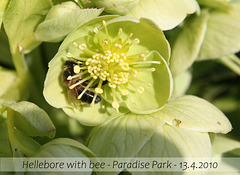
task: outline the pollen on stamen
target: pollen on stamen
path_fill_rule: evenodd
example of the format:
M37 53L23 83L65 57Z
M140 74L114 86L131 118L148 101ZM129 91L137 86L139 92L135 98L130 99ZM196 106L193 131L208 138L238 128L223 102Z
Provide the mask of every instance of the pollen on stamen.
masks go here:
M73 45L76 47L78 47L78 44L75 42L73 42Z
M103 90L100 88L95 88L95 92L99 94L103 93Z
M65 55L70 58L74 57L74 55L69 52Z
M79 65L75 65L73 68L74 73L76 74L80 73L80 69L81 70Z
M119 104L115 101L113 102L112 103L112 107L115 108L117 113L119 112L118 108L119 110Z
M97 27L96 27L92 30L96 33L98 33L99 32Z
M150 68L147 70L154 72L156 69L157 68Z
M85 50L87 48L86 44L81 44L78 46L80 50Z
M151 83L147 83L148 88L149 87L152 87L152 84Z
M141 41L137 38L135 38L132 42L132 44L139 44L140 42Z
M126 89L122 89L121 92L121 94L125 96L126 95L128 95L129 91Z
M144 92L144 87L140 86L138 87L137 88L137 92L141 94Z

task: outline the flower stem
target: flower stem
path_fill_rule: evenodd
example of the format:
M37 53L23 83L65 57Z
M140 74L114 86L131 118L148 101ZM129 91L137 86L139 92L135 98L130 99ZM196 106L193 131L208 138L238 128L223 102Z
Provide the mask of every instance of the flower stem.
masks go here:
M19 48L17 49L13 49L15 50L11 51L14 65L16 69L17 73L21 79L22 78L25 76L26 76L26 72L28 72L28 70L25 60L24 56L21 54Z

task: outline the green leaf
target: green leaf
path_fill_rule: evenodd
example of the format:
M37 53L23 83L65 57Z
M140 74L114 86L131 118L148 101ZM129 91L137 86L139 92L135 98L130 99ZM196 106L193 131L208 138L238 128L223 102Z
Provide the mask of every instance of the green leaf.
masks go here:
M157 116L166 121L169 125L178 126L178 127L190 130L204 132L225 133L229 132L232 128L231 124L225 115L218 109L210 103L202 99L195 96L188 95L184 96L180 96L169 101L167 105L161 110L151 115Z
M23 1L15 0L11 0L8 6L8 8L5 12L3 20L4 26L5 29L9 39L11 51L13 52L18 48L19 44L23 47L23 50L27 51L32 49L38 45L41 43L35 39L34 35L34 31L39 23L43 21L45 16L49 10L51 6L51 4L49 0L30 0L32 1L26 0L21 0Z
M171 157L175 158L176 157L184 159L184 157L190 158L211 157L212 151L211 144L208 133L204 133L192 131L187 130L178 128L179 127L170 126L166 124L159 130L146 142L142 148L135 157ZM166 174L166 172L151 172L151 174ZM206 172L197 172L196 175L206 174ZM186 174L193 175L193 172L183 172ZM178 174L180 173L171 172L171 174ZM130 172L134 175L138 172Z
M210 12L209 21L208 19L207 29L203 43L200 51L198 60L211 59L217 58L232 54L240 50L240 20L239 22L240 17L240 4L238 0L238 2L234 2L232 3L233 9L227 12L222 11L218 10L213 10Z
M150 115L138 115L131 113L124 115L94 128L90 134L90 136L88 139L88 146L97 156L102 157L131 157L135 156L145 143L151 138L153 134L163 126L165 122L159 118L153 117Z
M39 24L35 32L35 35L38 40L50 42L56 42L61 41L64 37L75 29L81 24L89 20L98 16L103 10L104 9L81 9L73 2L69 1L61 4L56 5L51 8L47 16L46 17L45 21Z
M207 11L202 11L201 15L199 16L195 15L189 18L184 25L184 26L181 31L177 36L172 46L172 55L170 61L170 69L174 76L179 74L190 67L197 58L204 38L207 27L208 16L209 16Z
M185 17L189 14L194 13L199 8L197 2L194 0L173 0L169 1L159 0L147 0L149 1L144 0L140 0L138 4L128 15L133 16L139 18L143 17L148 18L156 22L159 27L163 30L168 30L173 28L183 21Z
M206 0L197 0L200 6L201 5L208 7L215 8L221 10L227 11L233 9L233 7L231 3L230 4L229 0L210 0L212 1Z
M1 0L0 5L0 28L1 30L1 26L4 13L5 9L6 9L9 2L9 0Z
M50 138L54 137L55 133L55 128L53 124L45 111L44 111L34 104L29 102L23 101L22 102L14 103L9 103L3 104L6 106L10 108L16 112L14 116L15 126L18 129L24 133L30 136L46 136Z

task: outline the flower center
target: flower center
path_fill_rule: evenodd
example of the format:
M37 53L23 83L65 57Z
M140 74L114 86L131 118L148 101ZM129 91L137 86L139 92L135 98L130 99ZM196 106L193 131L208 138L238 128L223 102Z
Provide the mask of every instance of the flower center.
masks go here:
M89 88L95 87L95 94L92 101L91 105L93 105L97 95L103 93L102 84L107 82L111 90L113 100L112 105L118 113L119 106L116 91L120 91L120 94L124 96L129 94L127 87L131 86L137 90L135 91L141 94L145 91L143 86L137 86L131 81L134 80L139 81L149 87L152 85L137 78L138 72L145 71L155 71L155 68L150 68L138 67L138 65L151 64L160 64L160 61L146 61L146 54L149 52L147 51L128 56L126 54L131 46L139 44L140 40L136 38L129 42L130 38L134 35L132 33L123 41L122 34L122 28L119 29L117 37L113 40L111 40L108 31L107 26L105 21L103 21L103 25L105 32L106 38L102 39L96 26L93 31L94 31L96 35L98 40L99 48L97 52L87 48L86 44L77 44L76 42L72 42L74 46L79 48L84 54L87 57L77 57L71 54L72 53L67 53L67 57L69 57L78 60L81 64L76 65L73 69L75 74L74 76L69 76L68 80L79 77L81 80L74 84L68 88L72 89L86 81L88 81L88 85L86 86L85 91ZM136 104L136 102L129 96L133 103ZM83 93L76 98L80 99Z
M128 82L129 72L129 64L125 61L127 57L124 53L119 54L114 52L113 54L110 50L106 50L108 51L104 51L104 56L103 54L99 54L93 55L94 56L86 61L86 65L88 65L88 71L92 77L98 77L102 80L104 81L108 81L109 86L114 88L119 84L124 84Z

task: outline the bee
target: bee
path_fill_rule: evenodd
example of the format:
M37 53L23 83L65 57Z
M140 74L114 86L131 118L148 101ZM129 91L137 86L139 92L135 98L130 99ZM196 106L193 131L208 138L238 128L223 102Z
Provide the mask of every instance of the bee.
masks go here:
M86 91L79 100L77 98L84 90L87 85L87 82L83 82L82 84L76 86L72 89L68 88L72 85L75 84L80 81L81 81L82 77L72 78L74 79L69 80L68 77L76 75L76 73L74 71L74 66L78 65L81 66L81 65L82 64L72 60L67 60L64 64L64 69L62 72L62 83L67 87L68 91L69 100L73 102L73 104L77 105L81 104L81 102L89 104L91 104L95 94L93 91L89 90ZM99 95L97 95L95 100L94 101L95 104L99 103L102 99ZM94 88L94 86L89 87L92 88Z

